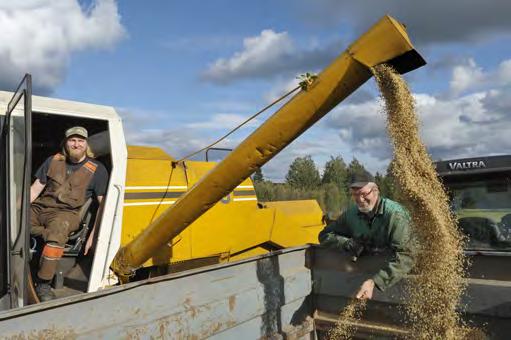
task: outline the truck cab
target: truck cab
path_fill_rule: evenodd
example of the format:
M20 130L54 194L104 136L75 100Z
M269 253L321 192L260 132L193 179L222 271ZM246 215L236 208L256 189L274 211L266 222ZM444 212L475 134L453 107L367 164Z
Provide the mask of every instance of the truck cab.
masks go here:
M452 210L457 216L460 229L467 236L466 251L472 254L496 254L507 255L511 250L511 155L506 155L441 161L436 163L437 170L450 196Z
M97 160L104 164L109 174L109 181L105 198L105 209L97 230L96 250L85 259L76 251L64 257L62 272L66 271L84 259L87 263L79 263L81 270L76 286L64 294L92 291L106 284L104 279L109 277L108 265L120 246L122 218L122 203L126 169L127 154L121 119L112 107L90 104L36 96L32 96L30 75L26 75L15 93L0 91L0 128L1 132L0 189L0 274L0 310L24 306L30 303L28 296L31 288L30 275L30 266L34 261L34 252L38 246L37 241L30 234L30 186L33 181L35 172L45 159L53 155L60 150L64 132L67 128L77 125L85 127L89 132L89 144L95 151Z

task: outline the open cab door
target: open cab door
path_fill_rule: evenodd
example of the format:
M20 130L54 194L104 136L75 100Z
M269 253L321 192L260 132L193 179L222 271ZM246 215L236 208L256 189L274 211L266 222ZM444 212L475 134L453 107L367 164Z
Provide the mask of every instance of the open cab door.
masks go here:
M0 117L0 228L0 310L22 307L27 304L27 288L29 252L30 191L31 171L31 138L32 92L31 75L26 74L7 106L5 115Z

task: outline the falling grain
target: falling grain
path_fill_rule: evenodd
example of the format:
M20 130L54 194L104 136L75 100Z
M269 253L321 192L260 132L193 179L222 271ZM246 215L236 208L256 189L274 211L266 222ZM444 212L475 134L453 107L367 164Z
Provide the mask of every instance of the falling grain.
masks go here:
M469 330L462 325L460 316L456 309L466 286L463 279L465 264L463 253L463 237L457 226L456 220L449 208L448 196L438 178L434 167L424 145L420 140L414 100L404 80L390 66L378 65L373 71L384 102L387 119L387 129L394 148L394 162L393 173L402 191L406 205L412 215L412 233L417 245L414 254L416 275L409 289L409 299L405 307L413 337L423 339L460 339L467 336Z
M362 314L365 309L366 305L366 300L353 299L344 309L341 313L333 328L327 333L327 338L333 340L348 339L352 338L356 331L356 325L357 321L361 319Z

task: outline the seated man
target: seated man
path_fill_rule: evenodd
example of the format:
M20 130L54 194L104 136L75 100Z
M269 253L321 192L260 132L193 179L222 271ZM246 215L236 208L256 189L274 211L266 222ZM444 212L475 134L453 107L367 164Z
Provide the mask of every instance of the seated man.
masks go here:
M337 220L327 225L319 234L319 242L323 246L350 252L354 255L354 260L364 252L371 253L376 253L381 250L390 250L393 254L393 258L371 278L363 282L356 295L356 299L372 299L373 291L375 286L382 291L399 281L411 268L413 263L410 251L410 219L406 210L399 204L389 199L380 196L378 187L369 173L352 175L350 182L350 191L355 204L348 207Z
M100 205L93 228L85 246L84 254L87 254L92 244L97 223L102 211L102 203L106 190L108 179L108 174L105 167L97 161L92 159L87 143L88 133L85 128L77 126L69 129L65 133L65 138L63 142L62 152L48 158L37 171L35 175L36 179L31 187L31 234L43 237L45 244L42 253L36 280L36 291L41 301L47 301L55 298L55 293L51 290L50 283L54 276L58 262L62 256L70 233L78 229L80 222L78 212L87 199L94 195L98 201Z

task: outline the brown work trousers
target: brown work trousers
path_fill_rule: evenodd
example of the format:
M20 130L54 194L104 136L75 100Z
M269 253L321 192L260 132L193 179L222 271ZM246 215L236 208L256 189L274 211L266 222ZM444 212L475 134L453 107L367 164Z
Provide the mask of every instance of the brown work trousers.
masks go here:
M60 208L49 208L36 204L32 204L31 209L31 235L40 236L47 242L52 242L64 248L70 233L78 229L80 220L79 219L78 211L74 210L68 210Z

